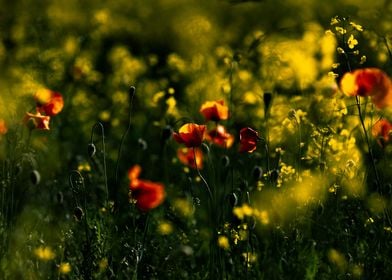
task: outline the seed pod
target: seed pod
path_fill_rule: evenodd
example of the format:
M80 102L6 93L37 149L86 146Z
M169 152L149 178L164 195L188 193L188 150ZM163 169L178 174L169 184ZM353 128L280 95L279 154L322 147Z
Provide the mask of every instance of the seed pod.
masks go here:
M94 156L96 152L96 147L94 143L89 143L87 149L88 155L90 158L94 157Z
M252 173L253 178L256 180L260 180L262 178L263 174L263 169L261 167L256 165L257 166L254 166Z
M229 202L231 206L232 207L236 206L238 203L238 198L237 194L233 192L234 193L229 194L228 198L229 200Z
M63 204L63 201L64 197L62 192L60 190L56 195L56 199L59 204Z
M271 172L270 177L271 182L276 182L279 176L279 170L275 169Z
M82 219L84 215L84 212L82 208L78 206L79 207L75 207L74 210L74 217L77 222L80 222Z
M37 170L33 170L30 174L30 179L33 185L38 185L40 182L41 178L40 174Z
M138 141L139 148L144 151L145 150L148 148L148 145L146 141L141 138L139 138Z
M230 158L226 155L224 155L223 157L222 155L221 162L222 166L225 168L229 166L230 162Z
M269 111L272 99L272 94L268 92L266 92L266 94L265 92L263 96L264 106L264 113L266 117L268 113L268 111Z

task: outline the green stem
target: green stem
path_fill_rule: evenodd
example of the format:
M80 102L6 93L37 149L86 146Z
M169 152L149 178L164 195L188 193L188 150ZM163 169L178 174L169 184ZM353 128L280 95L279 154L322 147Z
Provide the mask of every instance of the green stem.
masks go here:
M213 203L213 196L210 188L209 185L205 179L202 175L197 164L196 155L196 149L194 146L193 149L194 161L195 165L198 175L201 179L206 187L207 190L210 198L211 203Z
M371 163L374 173L377 186L377 191L380 191L380 181L377 169L375 163L373 152L369 139L364 120L362 113L361 105L359 96L355 96L356 100L356 103L359 115L361 126L363 130L365 136L365 140L368 147L368 151L371 159Z

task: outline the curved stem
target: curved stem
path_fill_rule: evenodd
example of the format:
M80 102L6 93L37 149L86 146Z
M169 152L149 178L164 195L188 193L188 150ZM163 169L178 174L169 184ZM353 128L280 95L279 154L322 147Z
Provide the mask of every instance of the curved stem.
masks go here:
M361 126L363 130L365 136L365 140L368 147L368 151L371 159L371 163L374 173L377 186L377 190L380 191L380 181L377 169L375 163L372 147L371 147L368 135L364 121L364 119L362 115L362 111L361 107L360 98L359 96L355 96L356 100L356 103L359 115Z
M105 136L104 127L102 123L100 122L96 122L92 128L90 143L93 143L93 138L95 129L99 126L101 130L101 135L102 133L101 139L103 155L104 176L105 187L106 197L106 207L107 205L109 200L108 189L108 180L107 176L106 159L105 140L104 141Z
M193 149L194 161L195 165L198 175L201 179L205 185L207 189L211 202L212 204L213 200L213 196L210 188L209 185L205 179L202 175L198 167L196 157L196 151L194 146Z
M130 103L128 113L128 121L127 128L122 136L118 152L115 170L115 184L116 188L118 184L118 173L120 158L121 160L122 149L125 139L128 134L131 127L131 122L133 101L136 89L134 86L131 86L129 91L130 99Z

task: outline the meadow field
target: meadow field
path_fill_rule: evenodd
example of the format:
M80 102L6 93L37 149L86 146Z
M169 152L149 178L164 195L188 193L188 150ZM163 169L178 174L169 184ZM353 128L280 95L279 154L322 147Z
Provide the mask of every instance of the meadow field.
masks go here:
M323 1L301 0L119 0L72 0L64 1L0 0L0 279L358 279L392 279L392 273L392 44L392 0L339 0Z

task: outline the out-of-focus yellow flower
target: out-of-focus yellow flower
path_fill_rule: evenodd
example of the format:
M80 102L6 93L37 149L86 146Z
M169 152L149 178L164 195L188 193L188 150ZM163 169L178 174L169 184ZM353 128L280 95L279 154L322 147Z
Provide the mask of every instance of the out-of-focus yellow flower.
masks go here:
M335 249L330 249L328 252L328 257L329 261L337 266L339 270L344 271L346 270L347 266L347 261L345 257L342 253Z
M218 246L225 250L228 250L230 247L229 240L226 236L222 235L221 234L218 238Z
M247 204L243 204L242 206L236 207L233 208L233 213L237 218L241 220L245 218L247 216L252 216L253 212L253 209Z
M34 255L35 253L36 257L40 259L40 260L47 261L51 260L55 258L55 254L52 249L48 246L40 246L34 250Z
M77 169L78 169L79 172L89 172L91 171L91 167L88 162L84 162L79 164Z
M249 252L246 252L242 253L242 255L247 264L248 267L250 267L253 262L254 264L257 260L257 255L258 254Z
M185 217L189 217L191 216L193 212L193 208L191 203L186 199L179 198L174 201L173 205L176 211L180 214Z
M62 274L68 274L71 270L71 266L68 262L64 262L60 264L59 267L59 273Z
M100 260L98 266L99 266L99 270L101 271L105 270L108 266L108 262L107 258L104 258Z
M164 235L168 235L172 233L173 231L173 227L171 223L167 221L161 221L158 226L158 230L159 234Z

